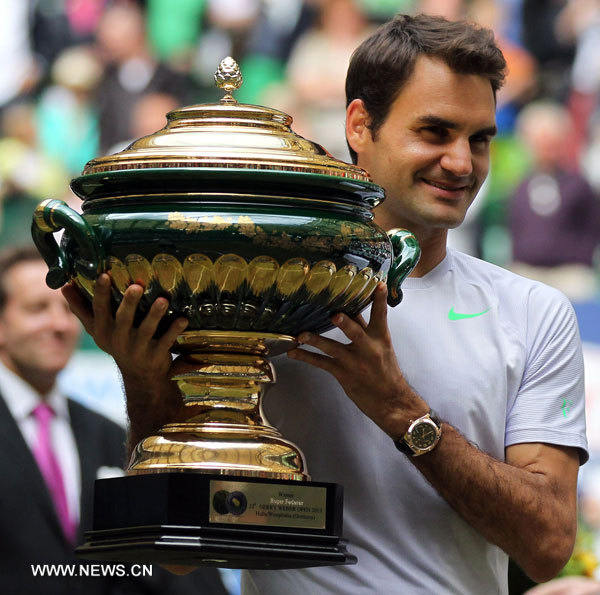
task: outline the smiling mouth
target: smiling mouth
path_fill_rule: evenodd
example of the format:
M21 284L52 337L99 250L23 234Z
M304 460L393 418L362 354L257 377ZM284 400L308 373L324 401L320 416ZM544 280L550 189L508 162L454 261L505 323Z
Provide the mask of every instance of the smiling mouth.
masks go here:
M466 184L462 185L443 184L439 182L435 182L427 179L423 179L424 182L429 185L442 190L452 192L459 192L465 190L470 186Z

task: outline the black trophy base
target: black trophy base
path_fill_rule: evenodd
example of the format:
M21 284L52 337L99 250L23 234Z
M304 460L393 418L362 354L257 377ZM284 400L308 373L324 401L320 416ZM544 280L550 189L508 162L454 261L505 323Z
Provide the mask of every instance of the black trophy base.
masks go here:
M200 566L215 566L225 568L283 569L356 563L356 557L346 551L346 541L341 537L343 488L337 484L310 482L285 481L190 473L160 473L95 481L94 530L86 532L84 544L76 549L77 556L94 560Z

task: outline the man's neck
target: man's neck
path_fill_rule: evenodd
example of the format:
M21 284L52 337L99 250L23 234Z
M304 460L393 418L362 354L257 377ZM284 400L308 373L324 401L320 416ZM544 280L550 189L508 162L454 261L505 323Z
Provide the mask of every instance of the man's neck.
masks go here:
M413 232L419 242L421 249L421 256L417 265L410 274L411 277L421 277L427 274L443 261L447 253L447 230L435 230L439 233L433 235L425 236L417 231ZM443 231L443 234L439 232Z
M396 228L406 228L413 232L417 239L421 248L421 256L417 265L410 275L412 277L422 277L436 267L445 258L447 251L447 229L442 229L420 228L412 226L408 226L393 221L386 217L384 212L376 212L375 222L383 229L387 231Z
M24 368L0 352L0 360L4 365L8 369L28 384L44 399L46 398L54 386L56 381L57 374L36 371Z

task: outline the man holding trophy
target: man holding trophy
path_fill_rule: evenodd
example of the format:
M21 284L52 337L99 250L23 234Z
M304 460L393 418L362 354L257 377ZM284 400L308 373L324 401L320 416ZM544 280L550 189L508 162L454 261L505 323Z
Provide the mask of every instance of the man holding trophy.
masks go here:
M376 222L385 229L405 227L415 234L422 248L422 259L403 285L404 302L388 313L386 285L378 283L368 321L338 313L331 318L337 329L324 335L301 333L298 338L304 346L274 361L278 379L264 403L268 417L307 454L314 480L339 482L345 486L344 531L359 562L355 565L287 570L252 570L244 573L246 593L507 593L507 556L512 557L534 581L547 581L558 573L571 555L576 531L576 487L578 466L587 459L584 414L583 365L575 315L567 300L555 290L447 248L447 230L459 226L488 173L490 141L495 133L495 98L504 78L505 61L490 31L467 24L426 16L399 16L376 31L355 51L347 76L347 138L355 162L388 192L385 203L376 210ZM121 371L128 398L131 446L177 415L181 401L168 377L171 364L170 346L188 322L178 318L159 339L152 338L169 304L159 296L140 325L134 328L134 314L144 291L140 285L130 284L114 317L110 309L110 279L102 273L96 284L92 314L72 285L63 290L72 308L101 348L113 355Z

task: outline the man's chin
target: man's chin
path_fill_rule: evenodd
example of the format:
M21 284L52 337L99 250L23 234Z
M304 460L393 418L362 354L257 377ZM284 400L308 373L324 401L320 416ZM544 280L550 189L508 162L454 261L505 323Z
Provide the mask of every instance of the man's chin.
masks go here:
M461 225L464 221L466 214L466 210L463 206L453 205L452 206L443 208L434 213L434 218L437 219L437 226L446 229L453 229Z
M465 218L465 213L458 215L450 216L446 214L438 216L433 216L429 218L425 223L425 225L431 228L438 229L444 229L448 230L457 228L462 224Z
M445 226L446 229L454 229L458 227L464 222L465 216L464 216L458 220L449 221Z
M56 357L48 358L41 362L39 362L39 366L37 366L38 371L45 374L50 375L56 375L64 369L67 365L70 359L70 355L69 357Z

